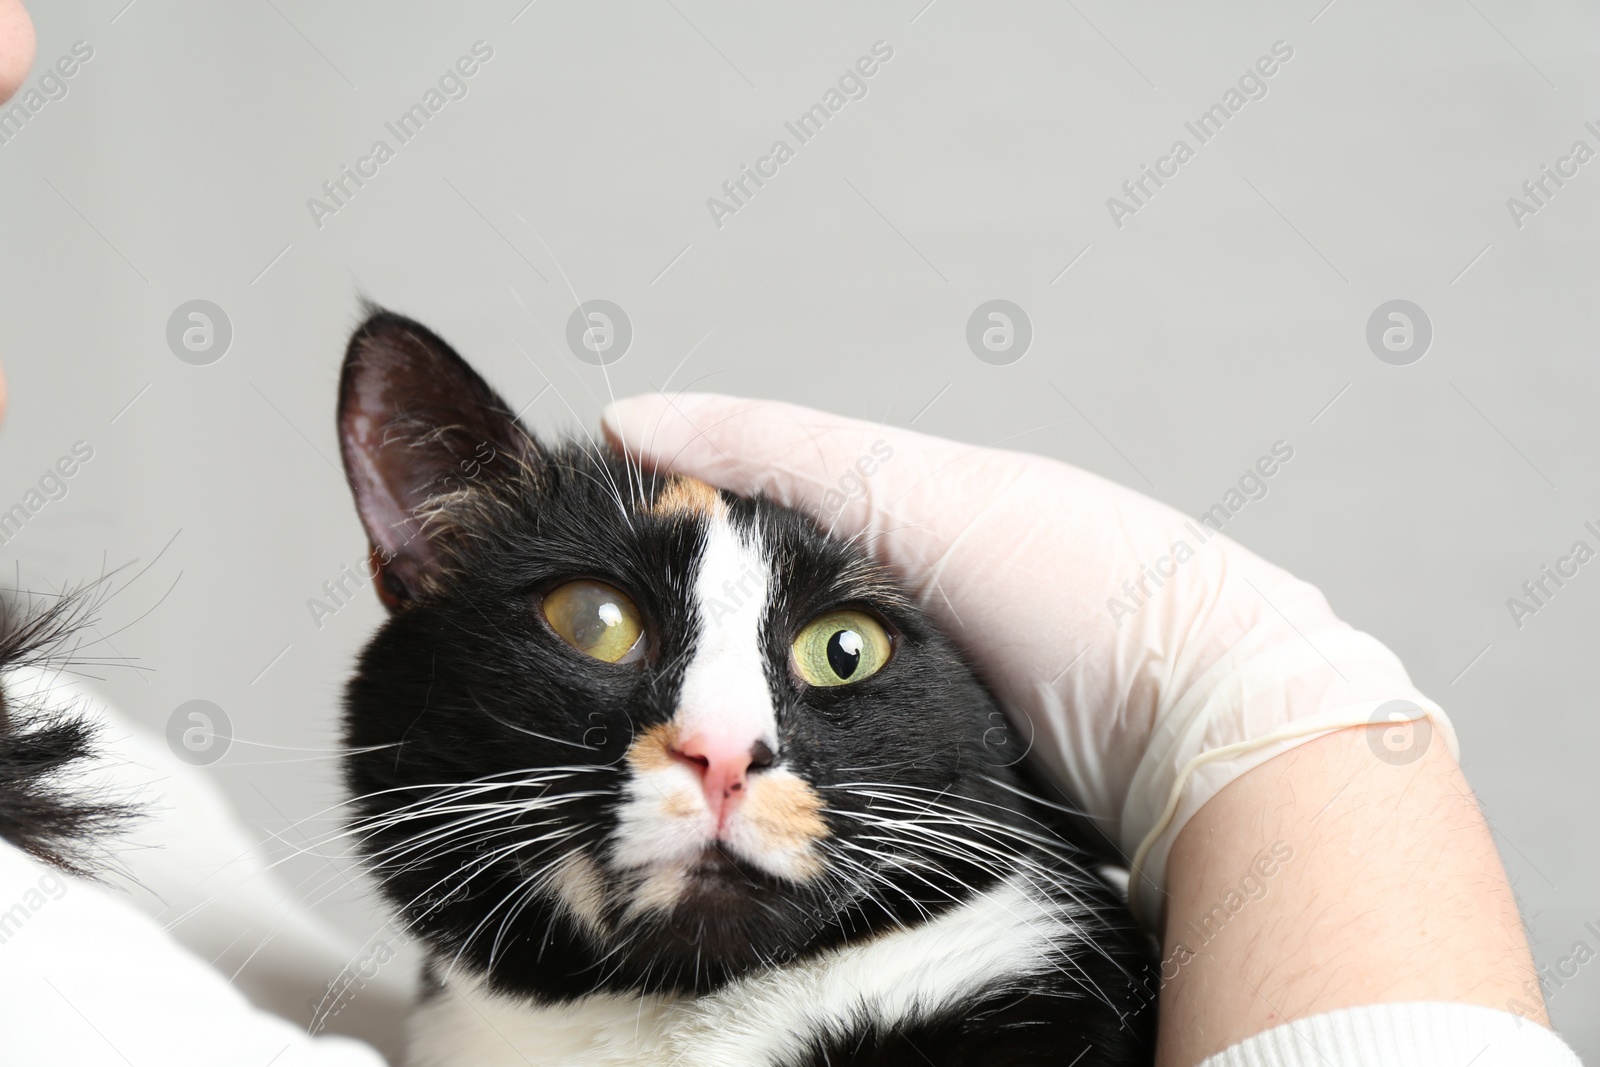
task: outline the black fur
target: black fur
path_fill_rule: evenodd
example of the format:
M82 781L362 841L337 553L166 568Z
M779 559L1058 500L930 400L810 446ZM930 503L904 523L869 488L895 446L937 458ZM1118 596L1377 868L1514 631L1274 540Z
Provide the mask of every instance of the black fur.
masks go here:
M955 1008L889 1027L863 1013L845 1034L813 1042L781 1067L1072 1067L1076 1065L1149 1063L1149 1046L1141 1048L1132 1034L1141 1028L1136 1000L1127 1017L1102 1010L1086 1010L1084 1003L1054 988L1031 986L1023 991L1010 986L992 989Z
M629 746L642 731L670 720L700 624L692 587L704 530L697 516L649 511L663 483L604 450L536 445L487 386L446 344L414 322L379 311L353 337L342 376L340 417L346 460L393 614L365 650L346 694L347 777L362 847L387 896L445 970L460 960L501 991L554 1002L602 991L702 994L740 976L939 915L997 881L1006 862L1048 867L1083 906L1090 932L1065 966L1022 989L993 989L957 1014L882 1031L868 1018L850 1038L811 1049L800 1064L1066 1064L1089 1043L1101 1051L1083 1065L1150 1062L1154 1019L1137 990L1150 978L1148 947L1111 889L1074 865L1071 847L1047 829L1013 768L1021 743L956 649L859 545L826 537L808 517L770 501L725 498L736 527L759 531L776 565L775 596L762 623L768 687L778 714L780 758L824 798L829 835L842 846L871 839L863 816L901 815L924 799L990 822L988 829L963 829L983 861L924 849L916 869L882 865L868 895L841 893L837 880L795 885L723 855L697 874L697 890L666 917L632 921L613 908L616 937L600 941L545 897L524 891L534 875L574 847L600 853L614 828ZM576 576L600 579L630 593L644 615L652 649L642 664L607 664L583 656L554 636L536 610L541 592ZM896 637L895 655L881 673L849 686L810 688L790 677L788 645L803 622L843 605L877 614ZM429 812L428 804L466 795L507 804L503 816L463 833L460 810ZM538 768L573 768L567 777L532 786L488 789ZM562 802L537 816L520 813L514 803L544 797ZM624 878L608 872L607 897L620 897ZM902 800L862 795L864 781Z
M94 877L105 867L105 841L133 814L127 805L72 793L63 784L63 775L92 757L94 729L83 716L69 708L49 707L45 701L24 700L9 692L0 693L0 838L65 872ZM24 667L64 670L73 657L67 646L88 623L98 604L103 582L81 590L19 602L0 599L0 673Z

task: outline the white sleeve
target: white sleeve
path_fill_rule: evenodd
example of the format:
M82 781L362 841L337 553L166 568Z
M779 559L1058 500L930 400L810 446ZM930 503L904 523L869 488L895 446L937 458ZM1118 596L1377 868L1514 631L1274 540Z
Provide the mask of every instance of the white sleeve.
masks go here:
M1370 1005L1317 1015L1275 1027L1205 1060L1201 1067L1481 1067L1582 1067L1580 1060L1562 1040L1547 1028L1513 1013L1474 1005L1429 1002Z
M190 1067L384 1067L378 1053L350 1038L309 1037L302 1029L254 1007L224 976L174 941L157 923L119 894L96 884L60 874L10 845L0 841L0 1043L6 1063L122 1067L129 1063Z
M98 727L95 761L63 778L99 797L132 801L145 816L113 840L122 871L108 874L109 886L63 874L0 839L0 1063L69 1064L87 1067L161 1064L167 1067L383 1067L383 1057L360 1041L342 1037L315 1037L266 1008L297 1011L360 953L360 947L302 909L277 881L219 791L196 768L177 760L151 733L123 717L85 688L55 674L29 670L8 673L3 682L8 699L30 706L82 714ZM379 974L357 1004L399 1018L405 1003L395 967Z
M307 1001L326 1005L320 1026L379 1042L392 1033L415 999L414 960L398 934L388 930L366 940L310 911L277 875L276 869L216 784L200 768L177 759L162 736L127 717L92 689L60 674L26 669L5 674L3 687L8 699L83 716L97 727L94 761L72 773L76 791L127 800L140 814L110 841L117 865L106 876L119 894L157 922L171 938L223 974L255 1007L304 1023ZM329 988L348 989L360 969L359 995L328 995ZM367 970L374 957L390 962Z

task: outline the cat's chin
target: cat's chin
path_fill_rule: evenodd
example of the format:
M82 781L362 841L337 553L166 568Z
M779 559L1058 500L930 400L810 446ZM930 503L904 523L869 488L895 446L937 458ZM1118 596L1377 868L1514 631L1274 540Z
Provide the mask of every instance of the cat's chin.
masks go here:
M633 959L650 961L648 970L657 976L676 975L666 985L698 993L753 970L801 956L838 936L833 916L818 894L773 875L713 844L691 860L653 865L631 872L629 898L617 933L627 939Z
M742 858L732 850L716 842L708 842L698 853L689 859L653 864L643 869L646 878L665 877L677 880L685 894L722 891L728 889L748 891L778 885L780 881L756 864Z
M773 880L758 868L714 844L708 844L699 856L688 863L678 865L677 875L681 880L683 900L688 901L714 896L722 902L754 892L763 892Z
M782 876L723 841L707 840L700 848L685 855L615 871L616 891L621 894L624 914L631 919L667 919L679 909L708 906L737 908L740 904L770 903L775 896L806 895L806 884Z
M631 873L626 917L634 925L691 931L701 937L708 926L744 925L758 912L769 912L778 900L792 901L802 889L765 871L714 843L689 860L651 865Z

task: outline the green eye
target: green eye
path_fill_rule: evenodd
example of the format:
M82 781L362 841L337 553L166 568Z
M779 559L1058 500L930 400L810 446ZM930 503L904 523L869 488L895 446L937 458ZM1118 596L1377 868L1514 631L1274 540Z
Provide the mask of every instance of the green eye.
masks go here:
M562 585L543 596L542 611L551 628L570 645L590 656L608 663L632 662L643 655L645 644L640 614L631 599L612 586L594 580L575 580Z
M889 661L892 651L892 643L884 627L870 616L860 611L842 610L827 613L808 623L795 638L792 647L793 666L803 680L814 686L839 686L859 681L876 673Z

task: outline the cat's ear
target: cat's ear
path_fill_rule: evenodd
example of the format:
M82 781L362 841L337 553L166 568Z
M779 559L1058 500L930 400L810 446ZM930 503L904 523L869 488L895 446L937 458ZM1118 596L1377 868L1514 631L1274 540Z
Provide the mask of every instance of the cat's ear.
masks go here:
M390 608L416 596L439 570L441 539L451 536L449 526L426 520L444 495L473 490L474 484L531 457L532 443L500 397L447 343L413 320L375 308L350 339L341 374L338 415L342 457L355 502L372 546L379 595Z

